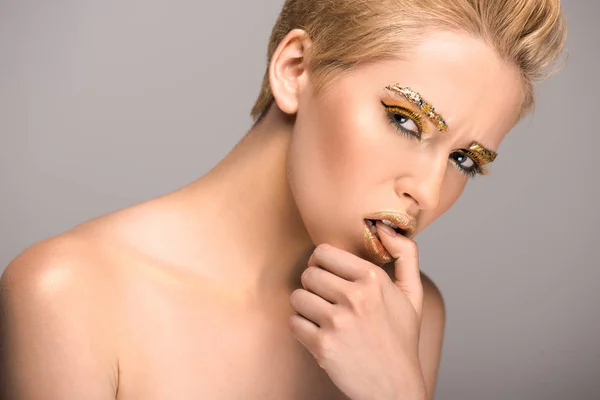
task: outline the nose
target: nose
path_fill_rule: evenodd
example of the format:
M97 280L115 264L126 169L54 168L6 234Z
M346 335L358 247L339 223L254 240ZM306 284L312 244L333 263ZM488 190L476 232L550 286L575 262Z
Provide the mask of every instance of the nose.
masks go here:
M409 198L415 203L419 210L428 210L435 209L439 204L442 187L448 164L448 160L447 155L439 154L434 157L426 157L413 163L410 168L410 171L401 178L397 180L396 187L396 192L399 197Z

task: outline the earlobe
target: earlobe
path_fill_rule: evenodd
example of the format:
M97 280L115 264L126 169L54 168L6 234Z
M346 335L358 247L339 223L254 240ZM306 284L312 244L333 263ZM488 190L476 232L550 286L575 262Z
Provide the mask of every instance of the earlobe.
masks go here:
M306 82L308 75L308 57L312 42L305 31L298 29L294 29L288 33L278 46L272 57L269 68L269 79L272 92L277 105L284 113L293 114L297 112L299 100L299 95Z

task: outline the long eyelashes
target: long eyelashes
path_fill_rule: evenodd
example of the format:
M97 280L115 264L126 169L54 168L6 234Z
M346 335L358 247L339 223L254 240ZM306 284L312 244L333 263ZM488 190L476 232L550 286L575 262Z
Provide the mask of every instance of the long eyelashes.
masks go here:
M477 175L483 175L487 174L487 170L480 163L476 161L471 157L460 150L453 152L450 156L450 162L453 163L458 170L466 175L470 178L474 177ZM473 166L467 167L461 165L461 162L465 161L465 159L471 162Z
M382 102L387 114L389 122L395 129L409 138L420 142L422 133L424 129L424 123L419 115L406 108L397 106L391 106ZM477 175L483 175L487 174L487 170L474 158L469 155L467 150L459 149L450 154L449 161L462 173L471 179ZM406 124L411 122L416 128L416 130L407 129ZM470 164L467 168L463 164L465 163Z
M395 106L390 106L382 103L387 113L389 121L396 129L414 139L421 139L421 135L424 130L424 124L422 117L410 110L403 107ZM413 123L417 131L408 129L404 124L409 121Z

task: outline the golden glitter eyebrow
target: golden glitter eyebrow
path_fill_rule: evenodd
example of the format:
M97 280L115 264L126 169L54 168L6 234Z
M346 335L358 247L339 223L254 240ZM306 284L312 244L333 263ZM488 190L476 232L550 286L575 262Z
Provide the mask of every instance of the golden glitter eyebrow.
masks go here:
M496 159L497 153L493 151L488 149L476 142L473 142L470 146L468 150L465 151L467 155L471 157L475 160L481 165L484 165L492 162Z
M396 85L391 85L384 87L389 91L395 94L399 94L403 96L412 103L419 107L422 112L428 117L432 120L437 127L438 131L446 132L448 128L446 123L444 119L437 113L435 111L434 107L423 99L420 94L409 87L402 87L398 84L394 84Z

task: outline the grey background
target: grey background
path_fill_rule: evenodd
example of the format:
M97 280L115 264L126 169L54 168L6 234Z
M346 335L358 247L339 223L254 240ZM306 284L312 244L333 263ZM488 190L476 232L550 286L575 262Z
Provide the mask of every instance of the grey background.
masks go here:
M230 150L252 124L248 113L263 78L267 38L283 0L232 0L225 2L103 0L99 1L65 0L59 1L1 0L0 13L0 270L29 244L61 232L85 220L176 189L205 173ZM600 326L598 283L600 279L599 178L596 156L600 147L599 116L600 1L564 1L569 23L569 59L565 71L538 87L538 112L518 125L505 141L490 176L475 180L453 208L420 236L421 268L439 284L446 300L448 321L437 394L438 399L600 399Z

